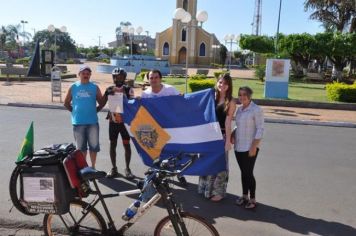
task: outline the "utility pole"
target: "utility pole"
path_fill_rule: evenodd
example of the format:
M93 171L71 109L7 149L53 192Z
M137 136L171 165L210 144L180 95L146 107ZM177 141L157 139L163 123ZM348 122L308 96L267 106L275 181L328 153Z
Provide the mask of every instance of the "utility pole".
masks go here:
M277 30L275 44L275 53L277 56L278 52L278 48L279 32L280 20L281 10L282 0L280 0L279 9L278 21L277 26Z

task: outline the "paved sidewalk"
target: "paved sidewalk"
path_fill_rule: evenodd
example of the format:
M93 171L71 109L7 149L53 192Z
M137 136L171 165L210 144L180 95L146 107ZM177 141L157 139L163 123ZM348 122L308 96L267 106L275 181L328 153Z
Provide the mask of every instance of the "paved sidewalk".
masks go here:
M266 118L278 122L279 120L282 122L307 121L312 123L310 124L321 124L328 122L340 124L347 123L356 126L356 111L333 110L321 109L299 108L268 106L263 106ZM59 102L59 98L55 96L55 102L51 101L51 86L50 82L12 82L10 86L6 86L3 81L0 85L0 104L4 105L11 104L15 105L18 104L31 104L32 106L41 105L57 106L61 107L63 104ZM92 63L87 63L92 67L93 71L91 80L96 82L99 86L103 93L107 87L112 85L112 79L110 74L104 74L95 72L97 63ZM72 79L63 80L62 87L62 100L63 100L68 89L73 82L77 80L76 78ZM67 65L70 72L77 73L79 65ZM139 96L142 92L140 88L135 88L135 94ZM244 71L236 72L237 73L248 73Z

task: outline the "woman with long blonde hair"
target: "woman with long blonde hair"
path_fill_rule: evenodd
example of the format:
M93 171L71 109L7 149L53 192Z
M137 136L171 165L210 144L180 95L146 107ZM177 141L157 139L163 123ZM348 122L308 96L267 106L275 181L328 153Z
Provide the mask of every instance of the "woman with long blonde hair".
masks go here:
M232 96L233 89L232 84L232 77L228 74L223 74L218 80L216 85L215 92L215 100L216 116L220 126L225 142L225 147L226 171L221 172L216 175L203 176L199 177L198 193L203 194L203 196L215 202L221 201L225 197L228 180L228 152L232 147L230 139L231 135L231 125L232 119L236 109L236 104Z

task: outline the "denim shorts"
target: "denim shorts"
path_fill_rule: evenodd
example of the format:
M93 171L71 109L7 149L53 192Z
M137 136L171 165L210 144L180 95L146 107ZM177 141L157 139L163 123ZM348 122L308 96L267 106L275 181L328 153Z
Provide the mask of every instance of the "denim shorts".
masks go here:
M89 151L94 152L98 152L100 151L99 138L99 125L97 124L92 124L88 125L75 125L73 126L73 130L74 138L76 142L77 148L78 149L82 151L87 151L89 145Z

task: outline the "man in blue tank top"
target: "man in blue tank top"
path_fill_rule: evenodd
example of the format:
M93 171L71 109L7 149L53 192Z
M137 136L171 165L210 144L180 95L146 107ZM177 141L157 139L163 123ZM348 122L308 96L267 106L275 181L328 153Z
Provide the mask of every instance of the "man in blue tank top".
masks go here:
M74 137L77 145L77 148L83 152L86 157L88 146L92 167L95 168L97 154L100 150L99 139L99 129L97 112L99 112L104 106L102 94L98 86L90 81L91 74L91 70L89 66L85 65L80 68L79 73L80 80L73 84L68 91L63 105L71 112L71 117L73 128Z

